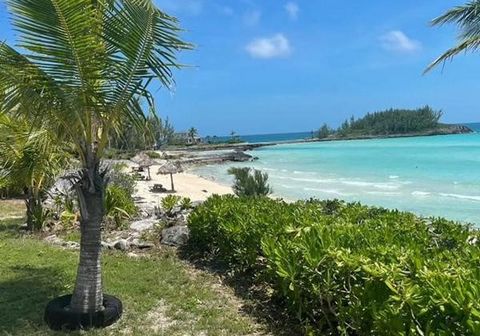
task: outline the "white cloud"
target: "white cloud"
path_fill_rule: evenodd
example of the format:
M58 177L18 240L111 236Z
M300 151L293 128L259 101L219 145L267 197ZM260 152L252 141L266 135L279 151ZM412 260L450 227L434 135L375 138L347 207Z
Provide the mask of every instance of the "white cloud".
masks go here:
M298 16L300 10L298 4L294 2L288 2L284 7L290 19L295 20L299 17Z
M260 10L252 10L254 11L247 12L244 16L244 23L248 26L255 26L259 23L261 18L261 14L262 14Z
M287 56L291 53L291 49L289 41L283 34L279 33L271 37L253 39L246 47L246 50L252 57L257 58L267 59Z
M421 49L421 42L417 41L410 38L404 33L402 31L394 30L395 31L390 31L382 36L381 36L380 40L384 49L397 52L410 53L415 52Z

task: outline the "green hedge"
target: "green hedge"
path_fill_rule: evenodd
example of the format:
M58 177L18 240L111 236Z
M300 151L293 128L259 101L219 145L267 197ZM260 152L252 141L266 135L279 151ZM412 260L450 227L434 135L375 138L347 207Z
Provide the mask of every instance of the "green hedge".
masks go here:
M264 198L249 199L230 196L213 196L191 214L189 221L192 244L204 252L213 253L235 270L255 270L261 272L263 281L271 283L295 315L315 333L322 334L361 335L480 335L480 264L479 233L472 228L443 219L421 219L413 214L334 201L301 201L292 203Z

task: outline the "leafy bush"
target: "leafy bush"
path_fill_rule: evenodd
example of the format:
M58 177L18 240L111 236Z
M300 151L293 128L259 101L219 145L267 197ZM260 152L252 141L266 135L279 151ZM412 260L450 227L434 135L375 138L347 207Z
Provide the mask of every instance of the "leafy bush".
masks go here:
M123 226L128 219L137 214L138 209L135 204L130 192L126 189L115 185L111 185L107 187L105 195L105 209L107 224L114 224L115 228L119 228Z
M183 197L180 201L180 206L182 210L188 210L193 208L191 199L187 197Z
M181 197L176 195L168 195L161 200L161 204L163 209L166 213L168 215L172 215L173 213L174 208L178 205L181 199Z
M268 174L257 170L246 167L244 168L237 168L233 167L228 170L228 174L234 175L235 179L234 185L232 186L234 193L238 196L247 196L252 197L269 195L272 191L271 187L268 184Z
M349 204L339 201L301 201L292 203L264 198L236 198L232 196L213 196L196 209L189 218L192 244L205 252L216 253L218 259L225 261L235 270L255 270L262 275L261 279L271 284L297 317L308 324L319 334L367 335L480 335L480 263L479 232L468 227L442 219L421 219L410 213L363 206L357 203Z

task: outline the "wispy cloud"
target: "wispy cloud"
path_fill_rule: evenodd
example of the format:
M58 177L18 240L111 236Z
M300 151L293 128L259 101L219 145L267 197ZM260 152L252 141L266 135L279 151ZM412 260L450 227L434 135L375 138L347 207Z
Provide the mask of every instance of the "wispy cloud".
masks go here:
M254 10L247 12L244 16L243 22L244 20L245 25L250 26L255 26L260 22L261 16L262 14L260 10Z
M300 9L297 3L291 1L291 2L286 3L284 8L288 15L291 20L296 20L298 17Z
M291 47L289 41L283 34L279 33L271 37L258 38L253 40L246 46L246 50L251 56L255 58L268 59L288 56L291 52Z
M420 42L410 38L403 32L398 30L394 30L388 32L380 37L380 41L384 49L391 51L405 53L412 53L420 50L422 46Z
M202 0L155 0L160 8L169 12L186 13L184 14L196 16L201 14L203 10L204 4Z

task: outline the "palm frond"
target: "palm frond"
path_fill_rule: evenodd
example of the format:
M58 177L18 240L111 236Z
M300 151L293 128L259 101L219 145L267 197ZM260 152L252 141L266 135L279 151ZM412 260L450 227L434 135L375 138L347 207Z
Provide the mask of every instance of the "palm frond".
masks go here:
M454 47L448 50L431 63L426 69L423 73L427 73L437 66L448 61L453 59L456 56L461 53L471 51L477 51L480 47L480 35L473 37L464 40Z
M480 44L480 0L473 0L462 6L458 6L451 9L442 15L431 21L432 25L443 25L449 23L456 24L460 30L459 37L460 42L455 46L446 51L429 65L423 73L427 73L437 66L451 60L456 56L462 52L475 51L479 48Z

